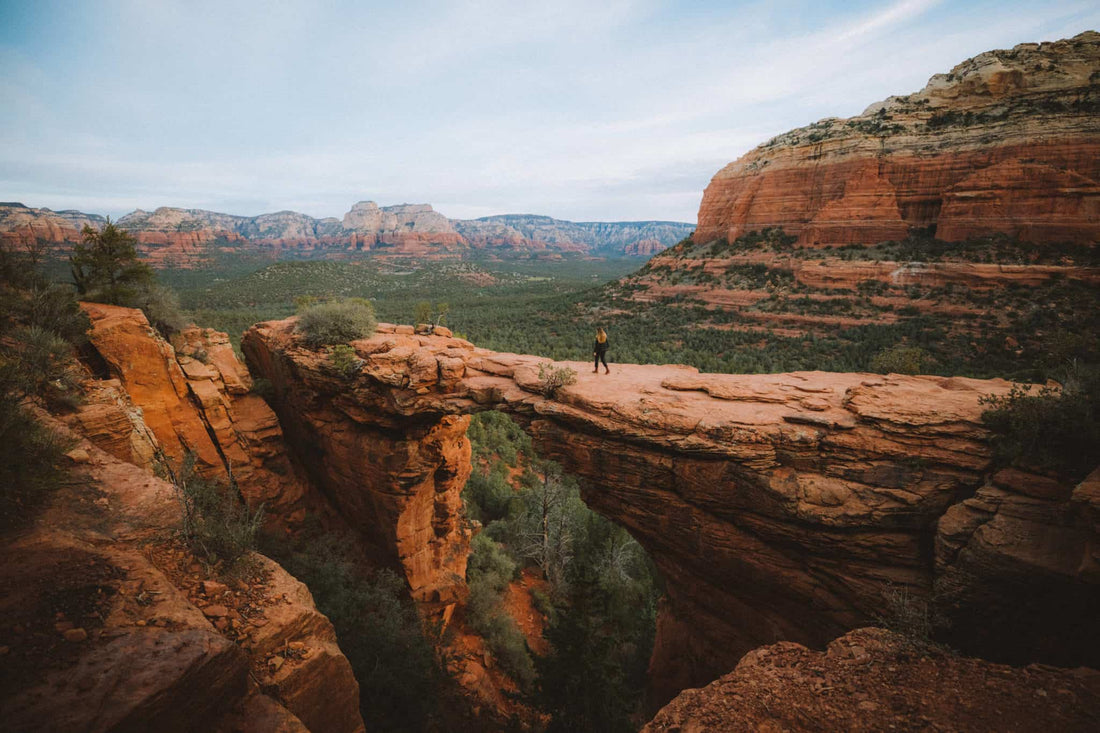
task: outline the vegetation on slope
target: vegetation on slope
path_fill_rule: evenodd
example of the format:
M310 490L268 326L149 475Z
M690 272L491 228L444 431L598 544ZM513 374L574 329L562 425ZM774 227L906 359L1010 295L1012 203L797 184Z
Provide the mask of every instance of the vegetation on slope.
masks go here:
M1100 348L1100 289L1074 280L1054 278L1038 286L1011 285L980 291L956 285L899 287L868 279L848 290L813 288L798 284L785 261L818 263L824 256L850 260L921 262L953 260L962 262L1093 263L1096 249L1074 245L1038 247L1003 238L947 244L918 231L902 242L827 250L800 250L781 230L766 230L735 241L696 245L688 239L636 270L636 261L568 258L556 262L528 259L415 264L310 261L277 263L234 278L211 270L204 280L196 271L162 273L162 279L180 278L182 300L197 322L227 331L235 341L254 322L293 315L294 299L305 295L370 298L380 321L412 323L425 300L448 303L447 325L479 346L496 350L538 354L555 360L588 359L595 325L609 329L612 361L689 364L710 372L750 373L804 370L875 371L892 369L899 354L919 355L919 372L1039 381L1055 375L1070 359L1089 360ZM647 290L651 283L749 292L757 300L746 305L714 306L685 292L657 297ZM747 263L704 269L705 261L745 253L775 256L771 264Z
M447 684L431 640L423 628L414 605L408 597L405 582L390 570L367 573L352 549L356 544L348 538L323 531L316 524L292 540L265 536L260 549L308 586L318 608L333 623L341 650L349 660L360 687L360 710L368 730L404 731L447 730Z
M640 722L645 673L653 642L658 591L656 573L641 547L621 528L589 510L581 500L578 484L554 463L535 459L529 437L503 412L475 415L469 433L474 449L475 469L463 494L468 515L485 527L475 540L467 574L471 595L469 611L472 625L485 635L494 654L529 694L529 700L551 717L550 731L630 731ZM551 645L548 655L533 658L510 618L502 614L500 596L508 582L525 566L536 570L549 584L550 594L539 602L549 621L544 635Z
M37 405L59 410L70 409L80 401L74 368L74 348L83 343L90 324L78 307L71 288L49 284L39 272L33 255L0 248L0 531L20 526L30 519L49 493L60 485L65 475L61 462L66 443L38 421L32 409Z
M186 324L174 292L158 283L154 271L138 257L134 235L117 227L108 219L103 228L98 230L86 225L83 231L83 242L76 245L69 260L71 275L79 298L88 301L139 308L143 311L151 324L166 335L183 328Z

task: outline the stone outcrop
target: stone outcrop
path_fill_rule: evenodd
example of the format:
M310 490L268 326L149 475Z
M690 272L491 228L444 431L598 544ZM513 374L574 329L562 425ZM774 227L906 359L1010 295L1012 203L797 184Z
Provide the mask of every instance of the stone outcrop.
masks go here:
M243 345L252 368L272 382L275 393L273 400L293 450L327 500L363 538L381 561L401 568L414 598L427 610L449 618L455 603L464 597L466 564L471 533L461 516L460 493L470 473L470 444L465 435L470 418L463 415L420 415L387 408L390 394L364 391L331 366L327 353L309 351L287 340L298 359L292 360L251 335ZM440 368L451 377L464 368L463 351L474 347L454 338L440 355L419 348L419 337L393 334L394 347L377 355L379 376L389 384L427 392L437 381ZM406 366L406 359L411 372L385 375L386 365Z
M194 267L209 261L216 250L225 253L248 251L272 257L344 257L357 253L420 258L456 257L474 250L494 252L587 252L606 255L648 256L686 237L694 226L676 222L573 222L532 215L502 215L473 220L448 219L427 204L405 204L381 207L372 201L357 202L342 218L315 219L302 213L286 211L247 217L195 209L161 207L152 212L137 209L116 222L135 236L140 254L154 267ZM0 203L0 241L23 247L42 241L58 254L66 254L72 244L81 241L80 229L87 223L99 229L106 221L102 217L73 211L59 212L30 208L18 203Z
M1030 242L1096 242L1100 237L1100 34L1090 31L1069 39L987 52L959 64L950 73L935 75L922 91L873 104L862 115L845 120L829 118L774 138L719 171L707 187L700 207L694 241L733 240L749 231L780 226L807 247L904 239L910 228L932 228L937 238L951 242L1000 232Z
M643 257L649 257L666 249L668 245L662 243L658 240L652 239L640 240L629 245L624 249L624 254Z
M754 733L762 731L1005 730L1022 731L1089 730L1100 715L1100 672L1086 669L1066 670L1042 666L1014 668L913 646L904 636L878 628L863 628L831 641L824 653L787 641L751 651L739 662L735 670L702 688L683 691L641 730L645 733L672 733L682 731L707 731L715 733Z
M204 475L226 479L232 476L245 499L254 507L264 504L271 518L291 527L303 519L307 483L290 462L276 415L261 397L251 392L252 378L237 358L225 333L191 327L174 336L175 347L159 336L140 310L86 302L82 306L93 324L88 339L107 380L89 386L96 395L76 416L94 443L121 459L152 468L153 453L158 450L177 468L188 454L194 457L196 469Z
M514 414L534 437L538 450L585 480L584 498L593 508L629 529L657 563L666 583L651 671L656 702L725 673L749 649L781 639L821 648L838 635L888 613L888 591L897 587L932 603L957 628L983 632L956 639L963 649L983 656L1100 665L1100 647L1092 630L1100 588L1095 480L1074 488L1031 474L993 473L979 398L1011 389L1004 380L809 372L765 375L708 375L687 367L618 365L610 376L592 374L585 363L560 364L579 371L578 381L548 398L540 386L538 357L488 352L445 334L414 333L411 327L382 325L374 337L352 343L361 361L357 374L342 376L330 366L327 354L303 348L291 320L255 325L245 336L243 347L253 369L275 385L274 403L290 441L332 501L400 565L420 598L437 593L441 602L458 596L468 536L457 517L459 488L469 468L464 415L496 408ZM996 612L1018 602L1032 625L987 623ZM1045 593L1033 594L1020 583L1040 567Z
M332 625L318 612L306 588L269 559L253 555L254 572L213 580L186 547L171 538L181 519L175 489L143 468L121 461L82 437L76 424L73 474L30 528L0 540L0 608L5 620L0 635L6 672L0 678L0 710L6 731L240 731L323 731L362 733L358 688L349 663L336 646ZM270 662L274 654L283 654L277 667Z

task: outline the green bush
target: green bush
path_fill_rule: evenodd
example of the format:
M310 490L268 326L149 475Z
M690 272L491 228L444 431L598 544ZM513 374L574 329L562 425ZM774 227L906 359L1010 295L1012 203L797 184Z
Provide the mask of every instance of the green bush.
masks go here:
M343 343L372 335L377 324L373 308L369 302L361 299L351 299L326 302L306 308L300 314L297 327L307 345L314 348Z
M0 245L0 530L7 530L23 524L33 516L52 490L59 487L66 473L60 462L71 442L61 438L37 420L29 406L40 399L51 408L74 406L81 397L72 345L84 342L89 321L77 305L71 288L48 284L36 268L41 249L19 250Z
M342 375L349 378L355 376L358 372L363 362L358 357L354 348L347 344L338 344L332 348L330 355L330 362L334 369Z
M1000 465L1014 465L1049 472L1074 481L1082 479L1100 463L1100 369L1077 369L1060 389L1047 386L1039 388L1016 384L1007 396L999 397L991 395L980 400L989 407L982 415L983 422L993 433L991 440L995 461Z
M182 508L182 533L195 551L204 555L212 563L221 561L227 566L231 566L256 547L258 533L263 524L264 510L262 505L253 513L243 501L234 483L223 484L201 476L196 472L194 456L190 454L185 458L178 470L171 470L162 453L160 466L166 472L176 491L177 498Z
M481 532L471 543L472 552L468 562L467 579L470 592L466 612L469 625L484 638L495 658L521 688L527 689L534 680L534 669L525 638L503 606L501 595L516 575L518 567L503 546Z
M75 299L73 289L63 285L38 283L29 288L16 310L22 314L26 326L48 329L75 346L79 346L87 341L87 332L91 326L90 321Z
M485 523L504 518L509 514L510 508L515 500L515 491L509 483L505 474L499 470L493 470L486 474L475 468L468 480L463 494L472 518ZM496 466L504 466L499 462Z
M432 304L428 301L420 301L415 305L413 320L414 324L427 324L431 322L432 314Z
M466 607L467 620L472 628L483 638L496 660L521 689L530 689L535 677L534 664L529 652L525 638L513 619L504 608L500 593L492 588L488 578L483 578L469 582L470 593Z
M925 350L919 347L897 344L881 351L872 358L870 365L872 371L885 374L892 373L913 375L921 373L930 363L931 359Z
M22 525L31 518L52 490L58 488L66 473L60 464L68 443L45 427L23 407L19 398L8 389L11 380L10 367L0 365L0 531L5 531Z
M310 295L301 295L293 297L293 301L296 313L300 313L320 303L320 299L316 296Z
M471 543L471 553L468 561L467 572L468 581L473 584L482 584L498 593L502 592L517 575L518 565L506 551L503 546L482 533L478 533Z
M472 444L474 456L479 459L489 460L496 465L516 465L519 451L530 456L532 446L530 438L518 424L506 413L495 411L487 411L473 415L467 434Z
M168 336L185 328L188 324L188 320L181 310L179 298L171 289L159 284L153 284L137 292L129 304L143 311L150 324L162 334Z
M53 331L39 326L18 328L14 333L18 367L17 374L21 377L24 393L42 396L51 407L73 407L80 401L79 376L70 343Z
M568 367L556 367L547 361L539 365L539 390L545 397L554 397L559 390L563 387L576 383L577 379L576 371Z

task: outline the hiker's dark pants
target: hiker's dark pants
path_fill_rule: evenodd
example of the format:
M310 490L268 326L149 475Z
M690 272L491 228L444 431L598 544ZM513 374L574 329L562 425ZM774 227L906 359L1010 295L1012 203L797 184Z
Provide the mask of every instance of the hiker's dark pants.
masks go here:
M598 349L595 353L595 358L594 369L598 370L601 360L606 370L608 367L605 355L607 350L600 351Z

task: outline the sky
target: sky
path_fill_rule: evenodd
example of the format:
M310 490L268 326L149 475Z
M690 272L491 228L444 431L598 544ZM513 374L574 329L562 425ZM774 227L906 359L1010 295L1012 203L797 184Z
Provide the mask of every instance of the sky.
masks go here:
M0 200L119 216L134 209L179 206L247 215L290 209L314 216L342 216L356 200L373 200L382 205L427 202L449 217L467 218L506 213L538 213L571 220L695 220L704 187L720 168L776 134L831 116L850 117L887 95L917 92L929 78L984 50L1066 37L1100 26L1100 4L1094 1L782 0L772 2L624 0L485 0L478 2L308 2L296 0L112 0L100 2L0 0Z

